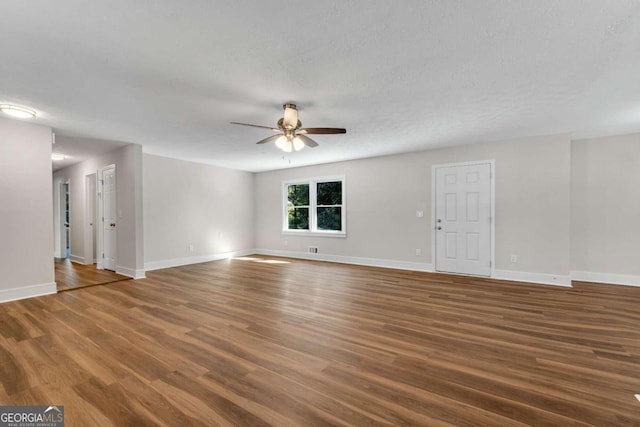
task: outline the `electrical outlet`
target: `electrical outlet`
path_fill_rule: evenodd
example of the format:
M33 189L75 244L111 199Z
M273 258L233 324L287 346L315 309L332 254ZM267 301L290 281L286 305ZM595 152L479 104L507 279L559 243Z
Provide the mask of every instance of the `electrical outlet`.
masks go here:
M422 252L420 248L416 248L415 251L415 255L417 256L421 256L422 254Z
M288 241L286 240L284 240L284 245L285 247L288 246Z
M311 253L318 253L318 248L316 247L309 246L308 248L308 252Z
M188 248L189 252L194 252L194 246L193 244L189 244Z
M420 210L417 210L416 213L416 217L419 218L423 218L424 216L424 211Z
M514 254L512 254L510 258L510 262L513 263L517 263L518 261L518 255Z

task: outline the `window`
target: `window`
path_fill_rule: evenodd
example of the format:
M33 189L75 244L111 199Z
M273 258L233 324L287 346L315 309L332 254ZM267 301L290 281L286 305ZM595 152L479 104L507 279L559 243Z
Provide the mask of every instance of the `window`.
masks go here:
M284 183L284 210L283 231L286 232L344 236L346 231L345 223L344 178L330 178L299 180Z

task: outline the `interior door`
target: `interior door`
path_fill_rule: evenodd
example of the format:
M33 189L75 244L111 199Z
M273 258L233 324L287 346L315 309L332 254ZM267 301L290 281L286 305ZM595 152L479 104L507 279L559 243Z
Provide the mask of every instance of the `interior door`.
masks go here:
M117 215L116 204L116 181L115 166L109 166L103 170L103 226L103 268L109 270L115 271L117 254L116 249L116 219Z
M84 250L85 264L92 264L96 262L96 224L96 195L97 191L96 186L96 173L85 175L85 237L85 243Z
M491 276L491 240L492 236L491 205L491 162L475 164L437 167L435 171L435 199L436 271L485 276Z

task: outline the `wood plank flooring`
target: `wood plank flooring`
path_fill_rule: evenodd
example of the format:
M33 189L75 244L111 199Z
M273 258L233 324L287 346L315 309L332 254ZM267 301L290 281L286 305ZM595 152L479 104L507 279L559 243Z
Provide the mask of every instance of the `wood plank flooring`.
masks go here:
M105 270L98 270L95 265L85 265L73 263L66 258L61 260L55 260L55 278L58 292L81 288L91 286L110 283L123 280L131 280L129 277L121 275L111 271Z
M0 305L0 404L64 404L67 426L207 426L314 425L527 426L640 426L640 404L633 395L640 392L640 288L576 283L574 289L443 275L257 256L182 267L147 273L148 279L123 281Z

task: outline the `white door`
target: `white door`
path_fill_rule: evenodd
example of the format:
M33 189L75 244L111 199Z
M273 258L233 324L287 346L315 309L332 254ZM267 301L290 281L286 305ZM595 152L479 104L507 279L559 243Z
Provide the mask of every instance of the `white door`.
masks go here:
M115 166L109 166L103 170L103 190L102 190L103 204L103 268L109 270L116 271L116 219L117 215L116 204L116 181Z
M85 176L85 204L85 247L84 259L85 264L92 264L96 262L96 210L96 173Z
M435 217L436 253L435 266L437 271L484 276L491 276L491 250L492 228L491 214L492 210L491 183L491 163L480 163L438 167L435 168Z

